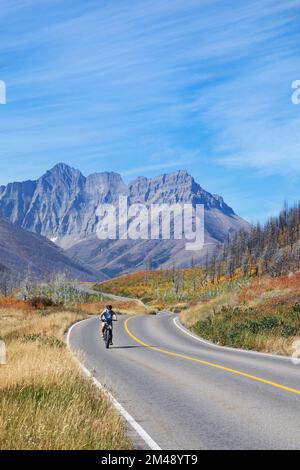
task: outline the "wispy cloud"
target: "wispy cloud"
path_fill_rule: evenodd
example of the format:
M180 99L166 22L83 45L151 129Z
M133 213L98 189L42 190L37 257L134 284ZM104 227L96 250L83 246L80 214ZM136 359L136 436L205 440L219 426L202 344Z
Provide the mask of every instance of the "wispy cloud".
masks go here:
M170 150L161 151L159 157L160 163L154 163L158 160L157 155L153 155L151 159L153 163L139 166L134 166L128 169L120 171L122 175L127 176L141 176L147 174L151 174L155 172L166 171L173 169L177 170L181 168L184 169L189 165L195 163L200 157L199 153L195 152L188 152L184 150L179 151L179 149L175 152L169 149ZM181 158L173 158L181 154Z

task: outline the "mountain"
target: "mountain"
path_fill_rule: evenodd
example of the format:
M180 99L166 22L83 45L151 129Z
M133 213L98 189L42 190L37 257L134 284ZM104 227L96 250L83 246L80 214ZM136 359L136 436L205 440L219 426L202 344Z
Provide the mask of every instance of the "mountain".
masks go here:
M211 194L203 189L187 172L182 170L150 179L141 176L126 186L119 174L111 172L94 173L86 178L80 171L61 163L45 173L38 180L13 183L0 187L0 216L5 217L18 226L47 237L62 247L67 249L68 254L111 276L137 269L142 269L147 265L153 268L175 266L185 266L192 262L201 263L208 252L217 244L223 243L227 238L229 233L249 227L248 223L236 215L233 210L226 204L221 196ZM150 204L179 203L203 204L205 208L205 248L198 252L186 252L184 240L98 240L95 234L98 220L96 213L99 204L108 203L114 204L118 202L119 195L127 196L129 205L136 203Z
M81 280L87 280L104 279L104 276L97 275L94 270L82 264L71 259L65 254L63 250L46 238L18 227L6 219L0 217L0 272L8 271L15 275L20 277L24 276L29 269L33 277L40 279L47 279L52 275L59 272L63 272L74 278Z

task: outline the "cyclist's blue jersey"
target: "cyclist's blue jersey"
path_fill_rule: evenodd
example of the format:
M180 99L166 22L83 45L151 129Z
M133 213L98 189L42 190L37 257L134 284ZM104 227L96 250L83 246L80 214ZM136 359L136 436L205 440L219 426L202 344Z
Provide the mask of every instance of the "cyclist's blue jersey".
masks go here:
M106 322L110 323L111 321L112 323L113 315L112 311L110 311L106 310L103 315Z

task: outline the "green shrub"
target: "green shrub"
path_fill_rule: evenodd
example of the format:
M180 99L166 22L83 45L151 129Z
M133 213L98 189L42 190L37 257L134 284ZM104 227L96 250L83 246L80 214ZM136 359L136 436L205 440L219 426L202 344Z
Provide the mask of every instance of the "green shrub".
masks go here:
M279 311L280 310L262 316L259 312L252 308L244 309L237 307L223 306L218 312L204 320L200 320L193 325L193 331L205 338L213 341L219 344L235 347L243 347L251 348L255 344L255 340L258 335L285 337L287 338L297 336L300 332L300 306L298 302L292 309L289 316Z

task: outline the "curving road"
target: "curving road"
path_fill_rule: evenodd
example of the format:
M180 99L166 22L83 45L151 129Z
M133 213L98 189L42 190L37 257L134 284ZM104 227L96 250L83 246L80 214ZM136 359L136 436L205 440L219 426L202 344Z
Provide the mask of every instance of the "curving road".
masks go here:
M155 316L120 317L115 329L114 347L107 351L99 335L99 320L93 317L74 326L68 337L72 351L80 351L82 361L101 383L109 387L115 397L162 449L300 449L300 365L294 365L290 359L231 350L202 342L188 334L174 323L175 315L165 312Z

